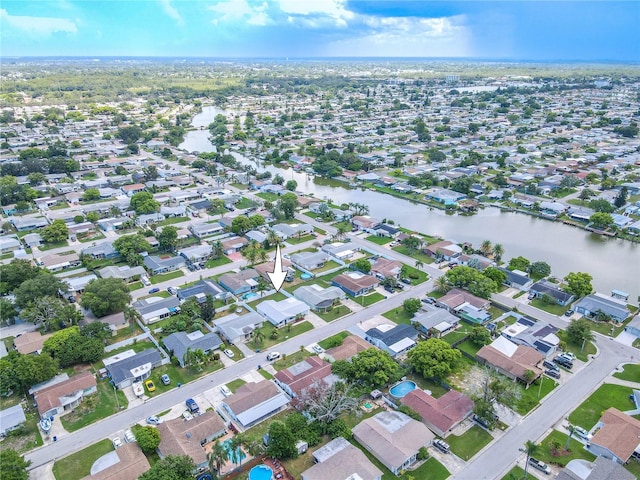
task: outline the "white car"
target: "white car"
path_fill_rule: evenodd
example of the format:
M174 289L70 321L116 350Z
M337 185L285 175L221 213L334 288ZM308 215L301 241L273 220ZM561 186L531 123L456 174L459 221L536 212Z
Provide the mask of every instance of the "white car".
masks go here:
M153 415L155 416L151 416L147 417L146 422L151 425L158 425L162 423L162 419L157 416Z
M281 357L281 354L278 352L272 352L268 354L266 358L269 362L270 361L276 360Z
M324 349L318 345L317 344L312 347L312 349L313 351L318 354L324 353Z
M119 448L122 444L120 437L115 437L117 438L112 439L112 443L115 449Z
M136 441L136 439L131 429L127 429L124 433L124 439L125 443L131 443Z
M225 349L223 352L227 357L232 358L234 357L234 352L229 349Z
M220 387L220 389L221 393L225 396L223 397L228 397L232 395L232 393L230 389L225 385L224 385Z
M590 435L588 431L583 428L578 426L574 426L574 435L586 441L590 440L592 436Z

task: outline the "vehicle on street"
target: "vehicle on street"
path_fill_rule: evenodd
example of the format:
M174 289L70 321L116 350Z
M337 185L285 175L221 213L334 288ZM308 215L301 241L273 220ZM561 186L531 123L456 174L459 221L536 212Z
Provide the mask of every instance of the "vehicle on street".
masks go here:
M225 349L223 352L227 357L232 358L234 357L234 352L229 349Z
M433 446L439 450L443 453L448 453L450 452L450 448L448 444L444 441L440 439L437 439L433 441Z
M532 457L529 458L529 463L532 467L537 469L541 471L546 474L550 474L551 470L549 466L545 463Z
M324 349L318 345L314 345L312 348L313 351L318 354L324 353Z
M120 437L116 437L112 439L112 443L115 449L119 448L122 444L122 439L121 441Z
M163 374L161 377L161 382L165 385L169 385L171 382L170 378L167 374Z
M558 379L560 378L560 374L559 370L553 369L546 369L544 373L548 376L553 378Z
M145 386L149 392L152 392L156 390L156 387L152 380L148 379L144 381Z
M148 293L151 294L156 293L160 291L160 289L156 287L153 287L155 288L150 289Z
M268 354L266 358L268 361L272 361L280 358L281 356L279 352L272 352Z
M199 407L197 403L191 398L190 398L185 401L187 407L191 413L198 413L199 411Z
M127 429L124 433L124 439L125 443L131 443L136 441L136 439L131 429Z
M177 293L177 289L173 287L168 287L167 289L168 293L172 294L170 295L175 295Z
M228 397L232 395L232 393L230 389L225 385L224 385L220 387L220 389L221 393L225 396L223 397Z
M155 416L151 416L147 417L146 422L151 425L158 425L162 423L162 419L160 417L153 415Z

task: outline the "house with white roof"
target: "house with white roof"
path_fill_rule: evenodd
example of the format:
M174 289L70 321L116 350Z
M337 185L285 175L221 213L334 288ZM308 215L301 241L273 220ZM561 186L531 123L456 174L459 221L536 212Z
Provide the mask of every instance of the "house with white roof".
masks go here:
M280 301L270 300L264 301L257 305L257 311L276 327L281 327L300 319L309 313L309 306L296 298L288 298Z

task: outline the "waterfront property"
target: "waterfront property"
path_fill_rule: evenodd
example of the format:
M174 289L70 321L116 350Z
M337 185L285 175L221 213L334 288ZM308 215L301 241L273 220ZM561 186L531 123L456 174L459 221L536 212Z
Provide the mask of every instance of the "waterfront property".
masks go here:
M540 299L545 294L554 299L556 303L564 307L574 300L574 296L560 289L552 283L545 280L541 280L530 287L529 293Z

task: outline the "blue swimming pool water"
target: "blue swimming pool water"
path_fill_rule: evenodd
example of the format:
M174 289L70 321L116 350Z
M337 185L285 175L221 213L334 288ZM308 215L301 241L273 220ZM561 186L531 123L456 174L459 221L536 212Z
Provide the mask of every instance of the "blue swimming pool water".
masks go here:
M403 397L416 388L416 384L412 381L407 380L399 383L390 389L390 394L394 397L399 398Z
M240 461L246 459L246 455L239 447L234 451L231 450L231 439L228 439L221 443L222 445L229 454L229 460L236 464L240 463Z
M308 279L312 278L312 275L311 275L307 273L303 273L302 275L301 273L301 279Z
M262 464L254 467L250 470L249 475L249 480L272 480L273 473L271 469L266 465Z
M254 298L258 296L259 295L253 292L252 292L245 294L243 297L244 300L248 300Z

